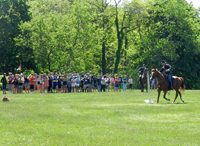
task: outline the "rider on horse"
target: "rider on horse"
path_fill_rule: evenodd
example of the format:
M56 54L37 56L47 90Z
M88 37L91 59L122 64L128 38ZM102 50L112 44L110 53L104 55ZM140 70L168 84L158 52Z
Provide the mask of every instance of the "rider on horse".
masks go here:
M139 83L141 83L141 79L145 69L146 69L145 66L145 64L142 65L144 66L139 69L140 74L139 79Z
M173 90L172 81L172 70L171 72L172 69L171 65L165 63L167 62L164 61L164 59L161 63L163 67L161 68L160 72L163 72L164 71L166 75L167 73L167 77L169 81L170 85L170 89Z

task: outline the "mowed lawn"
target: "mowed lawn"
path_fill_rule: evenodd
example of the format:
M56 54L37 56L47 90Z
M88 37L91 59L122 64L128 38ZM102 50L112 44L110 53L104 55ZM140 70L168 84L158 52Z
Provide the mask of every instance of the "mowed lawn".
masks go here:
M63 145L94 146L98 145L103 146L146 145L186 145L184 146L193 145L200 145L200 91L186 90L183 94L183 98L186 102L184 105L178 97L175 104L171 104L176 92L171 92L166 96L172 100L170 102L166 101L162 98L163 94L161 94L160 103L158 104L146 104L144 100L148 99L148 93L142 93L138 90L133 91L122 92L90 93L86 93L54 94L17 94L7 94L11 101L12 102L0 102L0 146L9 145L13 146L18 145L35 145L39 146L44 145L61 146ZM152 100L156 101L157 97L157 92L152 90L151 94ZM3 97L2 91L0 97Z

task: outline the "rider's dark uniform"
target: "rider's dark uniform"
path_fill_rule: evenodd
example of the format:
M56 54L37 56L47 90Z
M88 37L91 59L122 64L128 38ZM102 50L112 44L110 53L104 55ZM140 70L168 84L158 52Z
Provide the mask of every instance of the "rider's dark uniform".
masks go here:
M161 72L165 72L167 75L167 77L170 83L170 88L173 89L172 82L172 70L171 72L172 68L171 65L167 64L164 64L166 65L162 67L160 71ZM163 60L162 63L165 63Z
M140 72L139 81L141 84L141 79L145 69L146 69L144 64L143 67L140 68L139 71Z

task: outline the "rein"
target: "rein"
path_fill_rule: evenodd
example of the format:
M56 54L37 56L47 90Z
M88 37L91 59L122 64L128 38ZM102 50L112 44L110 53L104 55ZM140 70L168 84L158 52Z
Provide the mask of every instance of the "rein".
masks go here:
M158 83L159 87L165 83L166 79L160 84L159 85Z

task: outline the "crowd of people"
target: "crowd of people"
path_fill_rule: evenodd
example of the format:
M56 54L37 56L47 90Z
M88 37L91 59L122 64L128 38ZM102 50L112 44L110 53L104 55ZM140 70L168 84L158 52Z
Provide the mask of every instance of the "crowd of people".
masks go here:
M23 93L23 88L25 89L25 93L31 93L29 94L38 93L70 93L87 92L91 92L120 91L121 91L122 87L125 92L127 88L127 84L129 85L129 89L132 89L133 81L130 75L128 79L125 74L123 77L119 74L119 76L117 75L113 75L105 74L104 76L102 72L99 76L98 76L94 74L93 75L91 71L85 75L83 71L82 70L81 74L73 72L74 73L64 74L66 73L61 74L50 72L52 73L46 74L47 73L42 74L32 73L32 74L28 76L21 74L16 74L14 75L10 72L6 78L6 73L5 72L1 80L1 81L3 85L3 94L6 94L6 88L8 88L9 95L10 94Z

